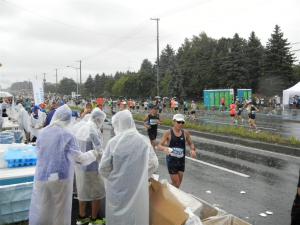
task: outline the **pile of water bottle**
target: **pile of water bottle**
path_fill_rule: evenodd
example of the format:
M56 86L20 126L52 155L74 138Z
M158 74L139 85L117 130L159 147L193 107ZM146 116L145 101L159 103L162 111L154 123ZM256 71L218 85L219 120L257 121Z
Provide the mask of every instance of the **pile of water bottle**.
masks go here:
M20 146L14 146L8 147L4 154L4 159L7 163L7 167L9 168L20 167L28 166L32 166L36 165L37 159L37 154L36 147L34 146L28 145Z

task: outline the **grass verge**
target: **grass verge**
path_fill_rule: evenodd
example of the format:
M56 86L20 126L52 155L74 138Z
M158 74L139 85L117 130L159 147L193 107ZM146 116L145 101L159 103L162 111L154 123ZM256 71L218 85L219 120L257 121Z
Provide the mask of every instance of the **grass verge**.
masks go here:
M218 126L198 124L190 123L192 122L187 121L185 124L185 128L198 131L216 134L221 134L229 136L233 136L243 138L265 142L275 144L288 145L294 147L300 147L300 140L294 137L287 138L280 135L264 131L257 133L246 128L242 127L223 125L225 126ZM162 125L171 126L172 126L172 120L170 119L163 119L162 121ZM138 121L143 121L143 120L145 116L144 115L136 114L135 116L134 114L134 119Z

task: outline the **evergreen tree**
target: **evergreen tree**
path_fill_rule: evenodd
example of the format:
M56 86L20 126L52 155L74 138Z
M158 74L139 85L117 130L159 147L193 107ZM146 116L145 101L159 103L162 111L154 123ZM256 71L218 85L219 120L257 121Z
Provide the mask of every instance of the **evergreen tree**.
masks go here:
M85 83L84 84L84 90L85 96L90 97L95 97L95 85L94 80L91 75L89 75Z
M222 65L223 75L222 79L224 87L225 88L243 88L247 86L248 84L248 71L246 67L246 59L245 54L246 40L240 38L238 34L235 34L232 40L230 40L228 48L228 52L227 56L223 62Z
M111 97L113 95L112 90L113 86L115 82L115 79L110 75L111 76L107 76L106 79L105 83L103 96L106 97Z
M264 49L259 39L256 37L255 32L251 32L250 36L247 43L246 54L246 61L247 65L246 65L248 72L248 76L247 81L246 88L252 88L253 92L256 92L258 89L258 81L261 76L262 78L263 72L263 68L262 70L263 65L263 61Z
M153 67L150 61L146 59L144 60L143 61L141 67L138 73L138 83L139 93L141 97L143 97L154 96L156 93L156 77L154 72Z
M290 43L288 43L287 39L283 38L284 34L283 33L278 25L276 25L274 31L271 35L271 37L268 41L266 47L264 63L264 79L261 80L262 86L261 92L267 95L271 95L280 94L282 90L286 88L291 85L293 78L293 70L292 66L294 61L294 57L290 50ZM265 84L270 84L266 86L270 88L266 88Z
M176 57L175 52L170 45L167 45L165 49L162 52L160 58L160 91L161 89L160 94L163 96L175 95L172 91L176 83L178 83L176 79L178 79L176 75L177 71L176 70ZM173 83L173 84L170 83L174 82Z

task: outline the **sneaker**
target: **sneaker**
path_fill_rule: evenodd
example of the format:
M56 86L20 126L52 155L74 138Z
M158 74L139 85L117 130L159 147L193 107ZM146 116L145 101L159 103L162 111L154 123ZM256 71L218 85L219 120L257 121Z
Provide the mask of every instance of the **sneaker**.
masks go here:
M79 218L81 217L79 217L76 222L76 225L84 225L90 222L92 220L88 217Z
M88 225L103 225L106 223L100 219L94 219L96 220L91 219Z

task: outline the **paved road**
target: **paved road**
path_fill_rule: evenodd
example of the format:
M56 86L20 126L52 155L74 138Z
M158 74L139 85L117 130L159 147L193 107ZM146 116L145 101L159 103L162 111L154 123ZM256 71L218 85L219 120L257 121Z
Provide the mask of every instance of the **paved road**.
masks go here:
M191 193L253 224L258 225L285 225L290 223L290 208L295 195L300 165L299 157L294 157L262 151L257 149L231 144L210 140L199 137L192 137L198 149L197 158L202 161L192 161L187 159L186 170L182 187L184 191ZM158 153L160 164L159 173L162 178L169 179L165 163L165 155ZM273 211L273 216L261 217L259 214L266 211ZM144 128L138 128L141 132L145 133ZM240 191L245 191L245 194L241 194ZM207 194L208 189L212 194Z
M197 147L197 162L186 158L186 169L182 186L183 190L209 202L210 203L249 222L254 225L285 225L290 223L290 210L293 199L295 195L300 165L299 157L295 157L274 153L266 152L261 150L238 145L225 143L194 136L193 139ZM165 163L165 157L163 153L157 152L160 164L159 169L160 179L169 179L169 177ZM106 143L113 134L108 125L104 131ZM262 217L258 214L271 210L274 214L266 217ZM145 129L137 124L138 129L141 133L146 134ZM159 130L159 139L163 131ZM240 191L245 191L245 194L241 194ZM211 195L206 192L211 190ZM73 206L76 207L76 201Z

